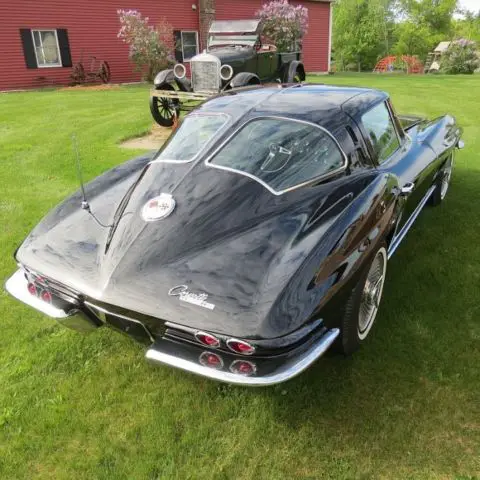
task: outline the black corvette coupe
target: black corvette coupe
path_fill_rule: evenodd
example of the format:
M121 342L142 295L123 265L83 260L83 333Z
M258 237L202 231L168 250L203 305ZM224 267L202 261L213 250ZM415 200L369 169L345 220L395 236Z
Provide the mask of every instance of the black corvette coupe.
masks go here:
M359 347L369 334L379 309L388 261L427 202L436 205L443 201L449 186L456 148L462 148L461 130L449 115L430 121L395 114L387 94L376 90L316 85L278 86L232 90L207 101L189 114L158 153L130 160L87 184L85 199L81 190L60 204L31 232L14 255L20 268L6 283L7 290L18 299L70 327L86 331L105 325L123 332L148 345L146 358L231 384L268 385L286 381L306 369L333 345L348 355Z

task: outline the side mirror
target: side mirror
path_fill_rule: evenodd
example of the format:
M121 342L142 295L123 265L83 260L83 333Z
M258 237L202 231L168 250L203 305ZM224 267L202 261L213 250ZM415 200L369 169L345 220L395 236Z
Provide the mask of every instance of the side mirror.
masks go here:
M456 146L459 150L463 149L465 146L465 144L463 140L459 140Z

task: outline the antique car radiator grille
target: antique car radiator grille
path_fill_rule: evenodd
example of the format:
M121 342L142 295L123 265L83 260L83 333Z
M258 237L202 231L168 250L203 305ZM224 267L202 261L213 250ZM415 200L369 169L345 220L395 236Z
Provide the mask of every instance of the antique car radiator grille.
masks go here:
M192 87L195 92L217 92L220 86L219 81L219 68L217 62L201 61L191 61L192 83Z

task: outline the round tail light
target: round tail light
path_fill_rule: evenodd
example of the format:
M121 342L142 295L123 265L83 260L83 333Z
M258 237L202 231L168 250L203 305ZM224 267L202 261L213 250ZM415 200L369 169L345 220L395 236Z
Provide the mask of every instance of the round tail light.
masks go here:
M244 355L250 355L254 353L255 349L255 347L244 341L235 339L230 339L227 341L227 345L229 349L236 353Z
M220 345L220 340L216 337L215 336L205 332L198 332L195 334L195 338L201 343L206 346L213 348L218 348Z
M223 361L220 356L215 353L211 352L204 352L199 356L199 361L202 365L210 368L219 369L223 368Z
M256 373L256 368L255 364L249 361L243 360L236 360L231 364L230 368L231 372L237 374L241 375L248 376L252 375Z
M41 299L46 302L49 303L53 302L52 301L52 296L49 291L44 290L41 294Z
M28 292L32 295L37 295L37 290L35 284L30 282L27 286Z

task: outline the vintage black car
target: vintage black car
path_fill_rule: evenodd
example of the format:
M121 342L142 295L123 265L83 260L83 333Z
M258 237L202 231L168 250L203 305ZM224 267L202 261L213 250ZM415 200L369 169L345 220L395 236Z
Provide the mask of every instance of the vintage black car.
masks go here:
M20 269L7 281L6 288L16 298L70 327L88 331L103 326L110 326L148 345L146 357L154 362L173 366L231 384L268 385L286 381L306 369L332 346L349 355L364 342L377 316L386 275L387 263L427 202L437 206L444 200L449 186L456 148L462 148L461 129L449 114L431 121L396 115L386 93L368 89L299 84L295 86L258 87L223 93L189 113L158 153L133 159L98 177L86 186L87 209L81 191L68 198L39 223L14 254Z
M260 84L264 82L297 83L305 80L305 70L300 58L300 52L278 52L274 45L262 43L262 23L258 20L236 20L234 21L214 21L210 27L208 35L208 45L206 51L193 57L189 63L191 78L187 78L187 67L182 63L177 63L173 68L162 71L155 77L153 90L150 97L150 109L153 117L160 126L168 127L173 125L174 117L179 115L180 110L192 110L196 104L224 90Z

